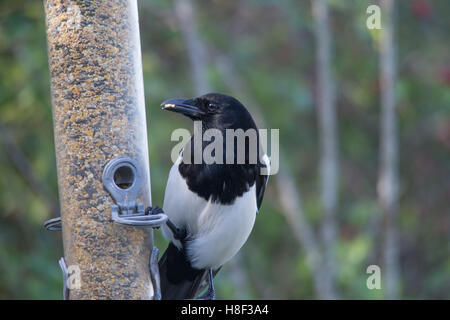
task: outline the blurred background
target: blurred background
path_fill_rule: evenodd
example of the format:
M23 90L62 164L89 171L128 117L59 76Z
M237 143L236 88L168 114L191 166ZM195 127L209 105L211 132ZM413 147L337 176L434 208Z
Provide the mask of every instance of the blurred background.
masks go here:
M270 179L264 202L251 236L239 255L223 268L216 280L217 298L306 299L338 298L343 299L450 299L450 293L450 2L445 0L418 0L394 1L393 16L394 28L389 28L389 5L382 13L382 30L369 30L366 24L368 6L380 1L207 0L138 0L139 9L153 204L162 205L166 180L171 165L170 152L175 143L170 141L171 132L180 126L191 130L192 123L183 118L160 110L159 104L167 98L193 96L211 91L233 95L250 109L260 127L280 129L280 172ZM62 279L57 261L63 254L61 235L43 230L43 221L58 215L58 198L43 3L35 0L1 0L0 5L0 299L61 299ZM369 265L378 265L381 271L381 289L368 289L366 282L370 275L366 271ZM157 230L156 243L162 251L167 245Z

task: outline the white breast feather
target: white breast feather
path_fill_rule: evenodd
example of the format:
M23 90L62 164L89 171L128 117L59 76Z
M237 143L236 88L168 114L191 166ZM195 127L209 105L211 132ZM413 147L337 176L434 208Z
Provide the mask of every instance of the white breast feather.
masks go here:
M236 254L246 241L254 225L257 208L255 184L231 205L225 205L204 200L189 190L184 179L178 171L178 165L181 160L181 156L174 165L170 172L165 194L163 209L173 223L177 226L184 227L192 239L186 243L187 254L192 266L199 269L208 268L217 268L227 262ZM171 241L180 249L182 244L173 238L173 234L165 224L162 228L163 234L167 240Z

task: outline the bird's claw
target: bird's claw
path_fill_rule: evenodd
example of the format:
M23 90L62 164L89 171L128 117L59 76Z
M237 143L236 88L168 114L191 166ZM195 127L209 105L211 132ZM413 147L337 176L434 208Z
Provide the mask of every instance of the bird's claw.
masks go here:
M164 214L164 212L160 207L156 206L150 206L146 208L144 212L145 215L151 215ZM159 229L161 227L157 226L159 227L155 227L155 229Z
M154 215L164 213L164 212L160 207L156 206L150 206L145 209L145 215Z

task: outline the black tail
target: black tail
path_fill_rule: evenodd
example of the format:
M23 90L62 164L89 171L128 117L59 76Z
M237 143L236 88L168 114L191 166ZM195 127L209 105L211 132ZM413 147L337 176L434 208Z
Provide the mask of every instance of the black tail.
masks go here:
M204 269L199 270L192 267L186 257L185 253L177 248L171 242L159 262L159 268L161 284L162 300L171 300L194 299L198 293L203 280L206 276L206 270Z

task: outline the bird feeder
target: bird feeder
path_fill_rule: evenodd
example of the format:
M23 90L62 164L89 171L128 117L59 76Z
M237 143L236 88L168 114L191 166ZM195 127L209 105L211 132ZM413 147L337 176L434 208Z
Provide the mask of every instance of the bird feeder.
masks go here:
M70 280L67 284L69 299L153 299L154 293L149 266L149 259L153 246L152 229L136 228L132 224L118 223L112 217L120 220L121 214L143 214L141 209L151 205L150 181L146 124L137 5L136 0L44 0L45 7L55 144L62 225L65 263L68 278L79 276L78 288L70 288ZM118 189L118 196L126 204L122 207L106 187L105 181L109 181L110 187ZM73 270L79 270L79 274L71 273L73 265ZM110 163L108 174L104 168ZM127 192L120 194L120 188ZM134 199L127 199L129 193Z

